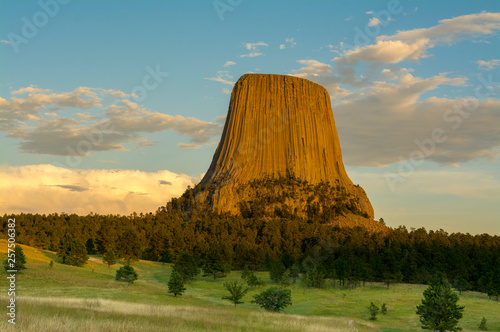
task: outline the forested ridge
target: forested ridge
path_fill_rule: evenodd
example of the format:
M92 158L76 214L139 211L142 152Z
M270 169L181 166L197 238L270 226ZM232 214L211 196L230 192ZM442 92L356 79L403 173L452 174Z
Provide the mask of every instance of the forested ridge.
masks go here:
M286 269L297 263L303 272L314 270L328 278L338 280L341 287L357 287L368 281L386 282L388 287L393 282L428 283L433 275L440 271L445 273L450 281L465 290L475 290L487 293L497 300L500 292L500 236L486 234L476 235L438 231L428 231L423 228L407 230L404 226L378 233L370 232L363 227L343 228L312 219L267 217L249 218L210 214L206 212L183 208L183 198L175 199L154 213L134 214L128 216L91 214L84 216L73 214L57 213L46 215L24 213L5 215L1 218L0 236L6 239L8 218L16 218L16 239L18 243L58 252L72 238L84 243L88 254L103 254L112 249L120 257L130 261L139 258L156 261L172 262L181 251L191 251L201 264L210 252L217 250L233 269L241 269L246 265L253 270L269 270L273 264L282 263Z

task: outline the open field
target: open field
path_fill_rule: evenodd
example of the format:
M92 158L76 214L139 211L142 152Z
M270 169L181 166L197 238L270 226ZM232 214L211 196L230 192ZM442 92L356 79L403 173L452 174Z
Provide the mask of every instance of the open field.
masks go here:
M114 277L118 264L109 268L97 257L91 257L85 267L79 268L59 264L57 257L54 253L23 246L28 262L28 269L17 275L16 293L17 297L17 328L26 331L63 331L77 329L84 331L114 331L118 330L147 331L171 330L180 331L378 331L401 331L420 330L418 319L414 312L426 286L401 284L387 288L380 284L372 284L352 290L335 288L330 284L325 289L304 289L300 284L291 286L293 303L283 314L268 313L251 303L252 296L261 290L255 288L242 299L246 302L235 308L230 302L220 299L226 293L222 285L223 280L240 280L240 271L234 271L226 278L214 282L208 277L198 277L196 281L188 284L186 293L177 299L168 293L167 283L171 270L171 265L139 260L134 266L140 278L131 286L115 281ZM500 331L500 302L488 300L487 295L469 291L461 296L460 303L465 306L464 317L459 325L466 331L475 331L482 317L487 317L489 331ZM369 314L366 306L372 301L379 305L386 303L390 312L385 316L381 315L376 322L368 321ZM7 304L7 282L3 277L0 282L2 303ZM9 330L6 316L0 323L0 330ZM0 240L0 253L6 253L6 241ZM270 284L267 273L262 272L257 274ZM53 268L48 267L51 259L56 263Z

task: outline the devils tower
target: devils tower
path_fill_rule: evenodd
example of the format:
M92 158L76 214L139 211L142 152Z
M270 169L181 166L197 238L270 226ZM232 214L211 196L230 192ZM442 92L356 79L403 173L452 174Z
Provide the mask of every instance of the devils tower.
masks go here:
M328 213L327 217L333 219L358 217L373 221L374 213L365 191L350 180L344 168L339 140L332 111L329 95L325 88L308 80L292 76L264 74L245 74L234 84L223 133L209 169L193 194L195 202L206 206L212 211L227 212L233 215L277 214L282 215L314 216Z

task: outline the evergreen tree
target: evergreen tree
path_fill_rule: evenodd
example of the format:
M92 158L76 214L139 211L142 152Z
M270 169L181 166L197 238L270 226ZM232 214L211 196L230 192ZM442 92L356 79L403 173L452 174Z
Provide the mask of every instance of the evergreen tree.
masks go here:
M449 331L457 331L461 329L457 325L459 320L462 319L464 307L457 304L459 298L457 294L452 291L450 285L443 275L440 273L433 278L429 287L423 292L424 298L421 305L418 304L416 313L420 316L420 321L422 324L422 328L440 332Z
M470 287L470 284L461 276L455 281L454 286L454 288L458 290L460 295L465 291L468 291Z
M281 286L286 287L290 286L290 271L288 270L286 270L282 277L280 282Z
M292 283L294 284L296 283L296 279L299 277L300 273L300 268L298 264L296 263L292 265L290 269L290 278L292 279Z
M130 265L131 262L138 260L141 255L142 251L141 244L141 240L136 230L132 228L128 228L119 238L117 248L119 248L120 256Z
M246 263L243 269L241 274L241 278L244 280L247 280L247 277L250 275L251 271L250 271L248 266Z
M187 251L182 251L178 256L174 265L173 269L175 270L182 276L184 283L195 278L200 272L198 266L194 257L191 253Z
M102 261L108 265L108 267L115 264L117 261L117 259L115 253L113 249L108 249L103 256Z
M486 326L487 321L485 317L483 317L478 327L480 331L488 331L487 324Z
M52 259L49 264L49 267L52 269L54 265L54 261Z
M235 281L233 282L226 282L222 285L227 289L227 291L231 294L227 296L223 296L222 299L226 299L234 303L235 307L238 304L245 303L241 301L241 300L248 291L250 289L246 288L242 288L245 286Z
M276 283L280 283L281 280L286 270L285 266L279 260L272 263L270 269L269 273L270 277L271 280Z
M167 292L174 294L174 298L178 295L182 295L182 293L186 290L182 276L175 270L173 270L170 278L168 282L168 287L169 291Z
M134 268L128 264L122 267L121 267L117 270L115 278L117 281L121 281L128 282L129 285L133 283L134 281L138 279L138 275Z
M217 277L221 278L226 277L226 273L230 270L228 266L224 261L220 251L216 250L210 252L205 259L204 265L202 267L204 273L203 276L212 276L214 281L216 281Z
M87 250L85 245L80 239L76 238L77 239L72 239L69 248L66 255L63 259L64 264L76 266L81 267L87 263L89 257L87 253Z
M386 303L383 303L380 310L382 311L380 312L384 315L386 315L388 311L387 308Z
M7 255L7 259L4 262L4 268L6 271L11 270L15 270L19 272L24 269L26 269L26 258L23 250L21 246L15 244L14 251Z
M370 307L369 305L368 309L370 313L370 320L375 320L377 319L377 315L380 310L380 308L372 302L371 301Z
M246 279L248 286L252 287L265 285L265 281L262 279L258 277L252 272L250 272L250 273Z

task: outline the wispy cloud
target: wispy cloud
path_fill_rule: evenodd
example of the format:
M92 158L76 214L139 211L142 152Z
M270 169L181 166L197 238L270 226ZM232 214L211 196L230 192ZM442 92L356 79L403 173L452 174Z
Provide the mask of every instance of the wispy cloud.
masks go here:
M478 65L478 69L483 70L493 70L495 67L500 65L500 59L493 59L488 61L480 60L476 61L476 62Z
M251 52L239 56L243 58L246 57L255 57L263 55L263 53L259 50L261 46L267 47L270 46L266 43L262 41L254 43L245 43L243 44L246 49Z
M222 66L225 67L231 66L236 64L236 62L232 61L226 61L226 63Z
M295 38L286 38L285 40L285 44L281 44L279 47L281 50L286 48L287 46L291 48L295 47L298 44L295 42Z
M235 83L234 81L229 81L233 79L233 76L229 75L228 71L218 71L216 77L204 78L205 79L218 82L225 84L232 85L236 84Z
M241 55L239 56L243 58L246 57L257 57L263 55L263 53L257 52L252 52L250 53Z
M187 149L198 149L202 146L195 144L179 143L176 145L180 148Z

